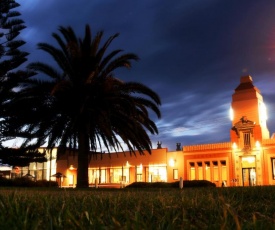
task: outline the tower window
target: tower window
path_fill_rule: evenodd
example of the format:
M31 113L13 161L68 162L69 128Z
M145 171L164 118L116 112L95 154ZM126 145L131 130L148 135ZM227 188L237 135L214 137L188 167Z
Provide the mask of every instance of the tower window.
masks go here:
M250 143L250 133L249 132L245 132L243 133L244 141L244 147L246 148L250 148L251 144Z

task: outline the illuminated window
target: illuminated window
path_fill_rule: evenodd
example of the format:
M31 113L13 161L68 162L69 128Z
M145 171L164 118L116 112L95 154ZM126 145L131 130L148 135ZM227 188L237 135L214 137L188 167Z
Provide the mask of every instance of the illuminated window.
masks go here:
M194 162L190 162L190 180L195 180L196 179L195 172L195 163Z
M166 182L167 180L167 167L163 165L149 165L149 167L146 173L146 175L147 181L152 182Z
M208 161L206 162L205 163L205 179L209 181L211 180L211 173L210 162Z
M274 181L275 179L275 158L271 158L272 168L272 177Z
M218 162L216 161L214 161L212 162L213 166L213 173L214 181L219 181L219 175L218 166Z
M140 165L136 167L136 180L137 182L141 182L144 180L142 178L144 177L142 175L143 167L141 163Z
M222 172L222 179L223 181L227 181L227 171L226 162L227 161L223 160L221 162L220 160L221 166L221 170L222 170L221 174Z
M202 162L197 162L198 168L198 178L199 180L203 180L203 171Z
M178 169L173 169L173 178L174 180L178 180Z
M100 183L106 183L106 169L101 169L100 174Z
M74 176L73 175L69 175L68 178L68 180L69 186L73 186L74 184Z
M100 170L98 169L89 169L89 184L91 184L95 183L96 178L97 179L99 180L100 174Z

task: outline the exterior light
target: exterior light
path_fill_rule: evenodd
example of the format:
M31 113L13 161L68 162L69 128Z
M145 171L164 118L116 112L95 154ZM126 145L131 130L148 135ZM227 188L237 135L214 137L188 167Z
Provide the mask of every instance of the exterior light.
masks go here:
M170 167L174 167L175 165L175 160L174 159L170 159L169 161L169 165Z
M127 160L126 165L126 167L129 167L129 162Z
M248 163L254 163L255 162L255 158L253 157L247 157L247 159L246 159Z
M236 149L237 147L236 143L234 142L232 146L233 149Z
M71 164L69 170L74 170L73 164L72 166Z
M256 141L255 146L258 148L261 146L259 141Z

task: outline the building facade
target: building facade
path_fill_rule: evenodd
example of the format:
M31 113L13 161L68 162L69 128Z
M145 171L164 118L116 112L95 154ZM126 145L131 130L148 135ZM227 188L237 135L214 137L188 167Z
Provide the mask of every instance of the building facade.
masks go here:
M232 120L232 129L228 130L230 133L230 141L223 143L213 143L180 147L177 143L177 151L170 151L166 148L162 148L160 142L157 149L153 149L151 154L145 151L143 155L136 154L131 156L129 152L123 152L107 154L99 154L91 159L89 166L89 182L91 186L95 184L127 184L140 181L147 182L170 182L177 181L181 178L184 180L207 180L212 182L219 186L225 185L230 186L275 185L275 140L274 136L270 137L266 122L266 111L264 102L260 90L254 86L251 76L243 76L240 81L232 96L231 108ZM69 153L56 160L55 172L59 172L66 176L62 178L61 182L62 186L76 186L77 176L77 156ZM35 167L36 173L41 169Z

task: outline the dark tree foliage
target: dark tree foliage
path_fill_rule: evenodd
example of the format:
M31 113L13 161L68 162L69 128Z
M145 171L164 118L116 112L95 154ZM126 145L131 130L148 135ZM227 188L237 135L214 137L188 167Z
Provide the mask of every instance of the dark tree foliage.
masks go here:
M20 113L20 110L14 107L12 103L16 95L16 91L20 90L20 85L29 77L33 75L33 73L24 71L18 69L27 59L28 53L18 49L26 43L18 38L21 30L25 29L24 21L18 18L22 14L13 10L20 5L14 0L1 0L0 5L0 158L4 164L5 163L12 165L25 166L30 162L39 161L46 161L46 158L42 155L38 157L38 152L33 150L33 145L29 149L25 146L20 149L10 149L2 147L2 142L11 139L21 136L16 122L14 122Z
M16 40L21 30L25 28L24 23L21 19L18 19L18 16L21 16L19 12L12 10L20 5L14 1L10 0L1 0L0 9L0 107L0 117L1 121L0 126L0 140L4 140L9 137L7 131L8 127L6 122L8 118L6 104L7 101L11 100L14 96L14 89L18 86L19 82L22 77L23 71L13 71L18 67L27 60L26 57L28 53L20 51L19 48L26 43L21 40Z
M26 166L28 166L30 162L40 162L38 163L46 162L46 153L41 153L36 150L31 150L28 148L20 148L16 149L10 148L1 147L0 150L0 159L2 160L2 164L6 164L23 167Z
M59 46L55 47L46 43L39 43L38 47L51 55L56 62L59 69L40 62L30 63L29 68L34 71L47 75L49 79L30 78L27 87L19 92L16 106L20 111L21 116L14 121L18 126L22 127L21 132L26 137L25 146L36 137L37 145L47 142L49 149L59 146L58 155L65 149L77 150L78 159L77 176L77 187L88 187L88 167L91 155L99 149L106 148L110 153L110 150L121 151L123 142L132 154L137 150L141 155L145 149L150 153L152 145L147 131L153 134L157 134L158 130L155 123L151 120L149 110L160 117L159 106L161 102L159 97L153 90L142 84L135 82L124 82L115 77L114 71L119 68L131 68L132 61L138 60L137 55L130 53L122 53L122 50L114 50L109 53L105 53L118 34L109 37L105 43L101 44L103 32L96 33L93 37L88 24L83 39L78 39L71 27L66 28L60 27L58 31L62 34L52 33Z

